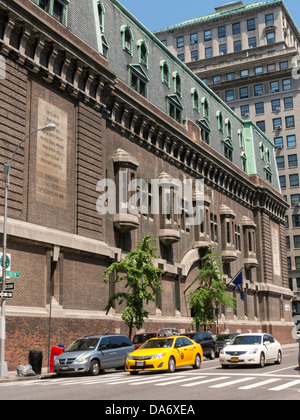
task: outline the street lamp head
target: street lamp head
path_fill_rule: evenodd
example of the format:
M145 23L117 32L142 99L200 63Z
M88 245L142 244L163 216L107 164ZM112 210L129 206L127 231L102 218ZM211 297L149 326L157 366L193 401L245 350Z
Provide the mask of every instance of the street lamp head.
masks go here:
M45 126L40 129L42 131L54 131L56 129L56 125L53 123L51 123Z

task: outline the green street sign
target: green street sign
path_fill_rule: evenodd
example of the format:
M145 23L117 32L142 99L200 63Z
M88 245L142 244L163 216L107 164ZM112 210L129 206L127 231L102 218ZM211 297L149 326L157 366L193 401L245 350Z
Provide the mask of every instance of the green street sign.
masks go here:
M6 271L6 276L8 277L19 278L19 272L10 271Z
M19 278L19 272L7 271L6 272L6 278L12 277L15 278ZM3 279L1 275L0 280L0 282L2 282L2 278Z

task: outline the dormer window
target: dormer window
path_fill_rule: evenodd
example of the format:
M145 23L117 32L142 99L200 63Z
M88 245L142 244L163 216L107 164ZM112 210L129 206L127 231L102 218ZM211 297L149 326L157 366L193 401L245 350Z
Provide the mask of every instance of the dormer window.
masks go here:
M128 52L132 57L133 54L133 34L131 29L129 25L123 25L121 28L123 50Z
M44 10L60 22L66 26L67 24L67 10L69 2L69 0L34 0L35 3Z

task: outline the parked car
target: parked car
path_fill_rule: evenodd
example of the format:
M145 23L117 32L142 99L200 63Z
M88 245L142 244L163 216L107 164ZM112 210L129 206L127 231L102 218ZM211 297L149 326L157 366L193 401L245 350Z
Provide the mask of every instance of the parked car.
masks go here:
M228 334L222 333L224 334L218 334L215 338L215 344L216 356L218 356L221 350L224 346L228 345L235 336L240 335L237 333Z
M172 336L170 337L166 337L152 338L145 343L138 349L128 355L127 358L125 368L132 375L137 374L141 371L147 371L166 370L171 373L173 373L177 367L192 365L196 369L200 369L203 358L203 354L201 346L184 336Z
M132 339L134 346L135 351L137 349L144 343L151 338L154 338L158 336L158 333L142 333L134 335L133 340Z
M179 335L177 328L171 327L164 327L166 328L161 328L158 333L158 336L161 337L175 335Z
M55 373L58 374L74 372L83 373L89 373L94 376L98 375L101 370L115 368L124 368L127 355L134 350L133 344L125 335L117 335L109 334L107 335L101 335L87 336L79 339L74 342L60 355L56 358L53 367Z
M202 346L204 356L214 361L216 352L215 347L215 342L210 332L192 332L190 333L186 333L185 336L190 338L197 343L198 343Z
M281 365L282 359L282 349L281 344L274 339L274 337L269 334L260 334L242 334L238 335L232 340L230 344L220 350L219 360L222 367L227 368L232 365L258 365L263 368L266 363L274 362Z

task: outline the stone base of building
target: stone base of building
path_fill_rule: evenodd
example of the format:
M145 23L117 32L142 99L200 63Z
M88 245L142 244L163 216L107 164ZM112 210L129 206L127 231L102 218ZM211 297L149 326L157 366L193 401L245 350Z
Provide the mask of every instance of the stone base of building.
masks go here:
M54 305L51 314L46 310L33 307L30 315L28 308L18 308L18 315L7 315L6 320L6 332L5 357L10 371L15 371L18 365L28 363L29 350L39 350L43 352L43 368L48 368L51 347L61 344L67 347L76 339L82 336L95 334L116 333L128 335L128 329L126 325L121 319L121 315L112 313L107 315L103 312L88 313L84 314L80 311L63 311ZM261 332L271 333L282 344L288 344L296 342L292 336L293 323L281 322L263 322L255 321L221 320L218 326L219 333L226 332L252 333ZM154 332L164 327L176 327L181 334L195 329L191 318L182 318L179 313L173 317L164 317L158 314L154 316L149 316L141 332ZM210 330L212 334L216 334L216 323ZM12 307L9 312L14 312ZM60 311L62 316L58 316Z

